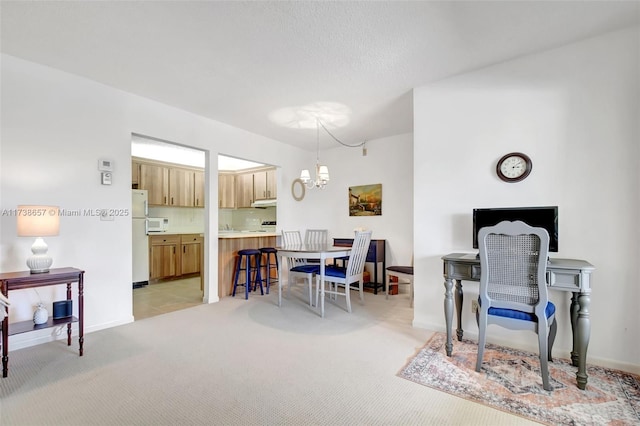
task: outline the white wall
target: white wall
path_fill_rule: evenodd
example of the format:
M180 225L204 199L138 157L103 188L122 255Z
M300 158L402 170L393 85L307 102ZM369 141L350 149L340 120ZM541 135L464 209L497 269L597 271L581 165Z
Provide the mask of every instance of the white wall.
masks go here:
M412 157L413 137L410 133L366 142L367 156L362 156L362 148L349 148L339 145L335 148L320 152L320 163L328 166L331 180L324 190L316 189L307 190L304 199L293 204L293 215L283 211L278 205L278 228L306 230L308 228L317 228L328 229L330 238L348 238L353 237L354 228L363 227L373 230L372 239L386 239L387 264L395 263L410 264L413 247L413 161ZM349 216L348 187L368 184L382 184L382 216L353 217ZM303 168L313 169L316 160L310 156ZM291 179L285 189L287 199L292 199L290 192ZM285 220L281 220L281 212L287 215ZM357 141L343 141L354 145ZM278 200L280 204L281 197L279 192Z
M640 204L639 181L639 38L638 27L587 40L550 51L525 57L419 88L414 91L414 197L416 276L414 325L444 331L442 263L440 257L449 252L472 252L471 215L473 207L559 205L559 257L584 259L595 265L591 309L591 338L587 361L640 371L640 319L638 305L640 298L637 263L640 258L638 215ZM523 151L533 159L533 172L525 181L514 184L503 183L495 175L496 160L510 151ZM567 357L571 347L567 294L552 292L552 298L559 306L559 331L554 350L556 356ZM467 336L477 336L477 328L468 303L477 296L477 283L463 283L465 294L463 327ZM526 334L504 331L496 327L488 338L536 350L537 342Z
M278 229L328 228L332 237L349 237L355 227L363 226L374 230L374 238L387 239L388 262L409 262L412 254L412 134L367 142L368 155L363 158L361 149L337 148L321 153L321 160L330 166L332 181L324 191L308 191L305 199L297 203L290 194L291 184L303 168L310 168L315 163L315 152L304 151L73 75L2 54L1 82L0 209L13 209L19 204L53 204L66 209L131 208L130 176L131 134L135 133L204 150L207 154L207 203L217 199L217 153L278 166ZM102 222L94 217L62 217L60 236L47 238L55 267L74 266L85 270L85 331L89 332L126 323L132 321L131 250L131 221L129 217L117 218L112 222ZM4 215L0 217L0 272L24 270L32 239L16 237L15 218ZM348 186L373 183L383 184L383 216L351 219L348 214ZM217 245L218 211L214 203L205 209L205 233L210 236L205 243L205 302L217 301ZM47 303L64 298L63 289L41 288L38 295L32 290L11 292L11 322L30 319L39 296ZM11 337L11 350L51 340L53 329ZM100 186L97 163L100 158L111 159L115 165L112 186Z
M297 173L301 163L307 160L309 153L262 137L78 77L3 54L1 64L1 102L0 209L13 209L20 204L52 204L66 209L131 208L130 178L131 134L135 133L201 149L207 151L207 203L217 199L217 154L222 151L226 154L280 166L284 172L279 177L279 185ZM131 217L116 218L114 222L103 222L95 217L62 217L59 236L47 238L50 253L54 259L53 267L74 266L85 270L85 325L88 332L132 321ZM3 214L0 218L0 271L25 270L25 258L30 254L31 238L16 238L15 218ZM210 236L205 246L205 300L212 302L217 300L217 200L206 210L205 227ZM11 292L12 306L10 312L12 322L31 318L38 296L34 290ZM10 337L12 349L51 339L52 329ZM97 165L100 158L111 159L115 165L112 186L100 186ZM41 288L37 290L45 303L64 298L62 289ZM280 205L284 211L289 208L293 201L283 198Z

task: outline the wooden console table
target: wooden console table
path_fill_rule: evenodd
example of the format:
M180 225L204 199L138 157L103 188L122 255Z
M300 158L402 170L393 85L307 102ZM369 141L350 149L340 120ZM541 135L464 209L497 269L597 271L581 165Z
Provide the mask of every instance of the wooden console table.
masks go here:
M67 300L72 300L71 284L78 282L78 318L71 316L59 319L48 318L47 323L35 325L32 320L9 324L8 308L5 309L7 315L2 323L2 352L3 378L8 376L8 336L46 328L67 325L67 345L71 345L71 332L72 323L79 322L79 356L83 356L83 331L84 327L83 314L83 281L84 271L74 268L56 268L47 273L33 274L28 271L5 273L0 274L0 282L2 294L8 298L9 291L45 286L67 284Z
M573 349L571 353L572 364L578 367L576 378L578 388L585 390L588 379L586 368L587 349L590 337L590 317L589 312L591 288L590 279L595 267L584 260L550 258L547 267L547 285L550 290L562 291L571 293L570 320L573 333ZM457 319L457 324L456 334L459 341L463 339L462 318L463 292L462 281L479 281L481 273L480 261L475 254L459 253L451 253L443 257L445 296L444 305L447 339L445 348L447 356L451 356L453 351L452 336L454 301ZM453 284L455 280L455 292Z
M384 288L384 278L380 281L378 281L378 263L382 263L382 272L383 278L386 267L386 259L385 244L386 240L382 239L372 239L367 253L366 262L375 264L373 281L364 284L364 287L372 287L376 295L378 291L378 287ZM354 240L353 238L333 238L333 242L334 246L351 247ZM339 261L343 259L335 259Z

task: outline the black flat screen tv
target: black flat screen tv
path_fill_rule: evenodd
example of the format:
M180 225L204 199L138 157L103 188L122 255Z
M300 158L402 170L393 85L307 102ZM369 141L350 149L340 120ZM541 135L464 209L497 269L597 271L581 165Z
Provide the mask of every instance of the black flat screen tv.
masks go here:
M546 229L549 235L549 252L558 252L558 206L546 206L544 207L521 207L499 208L477 208L473 210L473 248L478 250L478 231L483 227L496 225L498 223L505 220L512 221L520 220L534 227L541 227Z

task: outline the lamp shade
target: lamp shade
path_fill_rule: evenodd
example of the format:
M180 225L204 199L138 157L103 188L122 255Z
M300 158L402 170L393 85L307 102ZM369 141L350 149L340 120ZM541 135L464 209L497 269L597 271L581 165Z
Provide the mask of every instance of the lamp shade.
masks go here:
M305 181L305 182L310 180L311 179L310 174L308 169L303 169L305 170L302 170L300 177L301 180Z
M57 236L59 233L59 206L27 205L20 205L17 209L17 235L25 237L34 237Z
M329 174L328 167L324 165L319 167L318 175L320 179L325 181L329 181Z

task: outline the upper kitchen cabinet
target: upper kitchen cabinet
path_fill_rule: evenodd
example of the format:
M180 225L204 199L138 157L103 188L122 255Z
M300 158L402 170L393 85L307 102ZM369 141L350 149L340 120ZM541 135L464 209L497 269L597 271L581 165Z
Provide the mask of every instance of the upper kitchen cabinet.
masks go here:
M144 163L140 163L139 189L143 189L148 191L148 203L151 205L169 205L169 168L164 166Z
M254 173L243 173L235 175L236 185L236 207L241 208L250 207L254 200L254 183L253 181L254 177Z
M218 188L219 204L219 208L236 208L236 182L235 175L231 173L220 173L218 176Z
M134 160L132 162L132 189L138 189L139 182L140 176L140 163Z
M169 206L177 206L194 207L195 194L194 189L195 176L194 171L178 168L169 168Z
M275 168L257 172L253 173L254 179L254 200L273 199L277 198L276 169Z
M148 199L149 205L156 206L189 207L204 207L204 171L196 168L136 158L132 160L132 188L136 188L135 177L137 168L138 181L136 189L144 189L148 191Z
M273 199L277 198L276 171L275 167L269 169L255 170L248 172L239 173L235 175L236 181L236 206L239 208L251 207L253 202L257 200Z
M205 191L205 175L204 171L194 171L194 207L204 207Z

